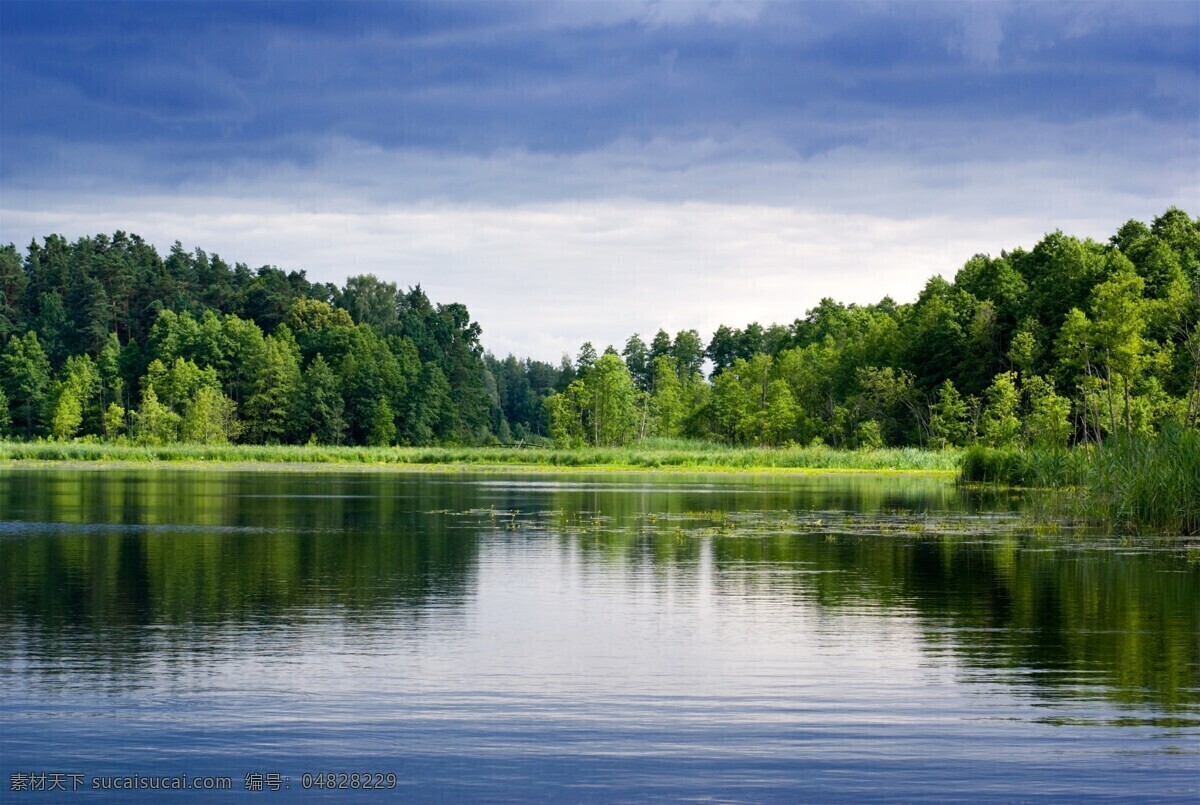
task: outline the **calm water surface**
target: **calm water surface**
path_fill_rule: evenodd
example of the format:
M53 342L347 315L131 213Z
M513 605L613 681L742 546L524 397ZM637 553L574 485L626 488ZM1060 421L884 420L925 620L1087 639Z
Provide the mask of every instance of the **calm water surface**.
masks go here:
M1017 497L973 495L936 480L851 476L789 477L129 470L30 470L7 468L0 478L0 800L47 801L50 796L10 792L14 774L151 775L229 776L240 799L248 774L280 774L293 797L327 798L332 792L302 787L304 773L377 771L396 774L395 794L408 800L543 801L1131 798L1194 801L1200 796L1200 562L1180 546L1035 528ZM120 792L79 792L68 799L121 799Z

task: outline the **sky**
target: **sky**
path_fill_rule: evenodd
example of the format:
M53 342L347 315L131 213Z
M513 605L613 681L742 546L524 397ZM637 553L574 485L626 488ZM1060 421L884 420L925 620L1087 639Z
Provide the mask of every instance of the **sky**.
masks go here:
M1200 2L1073 3L587 2L554 3L76 3L0 1L0 242L24 246L53 232L74 238L119 230L138 233L165 253L175 241L254 266L270 264L340 284L351 274L372 273L405 288L419 283L434 301L466 303L490 351L554 361L586 340L620 349L630 334L696 328L706 339L719 324L791 322L828 295L845 302L911 301L931 275L951 276L971 255L1034 245L1048 230L1105 239L1130 217L1148 222L1173 204L1200 215Z

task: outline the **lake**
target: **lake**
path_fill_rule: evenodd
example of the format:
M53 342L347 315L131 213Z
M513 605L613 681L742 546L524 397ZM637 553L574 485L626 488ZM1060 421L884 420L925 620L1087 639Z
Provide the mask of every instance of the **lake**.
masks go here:
M54 469L9 467L0 469L0 785L5 802L49 800L13 787L62 783L71 801L132 798L106 778L229 778L233 800L260 786L308 799L396 797L411 801L727 801L1149 798L1195 802L1200 793L1200 560L1180 544L1047 526L1028 515L1037 501L1006 493L971 492L937 478L848 475L503 474L354 470ZM191 790L172 799L212 802L223 795Z

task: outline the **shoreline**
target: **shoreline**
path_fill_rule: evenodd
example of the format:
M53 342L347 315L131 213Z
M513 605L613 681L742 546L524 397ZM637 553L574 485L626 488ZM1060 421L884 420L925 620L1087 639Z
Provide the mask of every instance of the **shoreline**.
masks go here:
M164 459L150 460L87 459L0 459L0 472L15 470L50 470L109 471L138 469L159 470L275 472L379 472L445 474L549 474L558 475L581 474L708 475L772 475L811 476L815 475L912 476L953 480L959 471L948 469L824 467L698 465L675 464L658 466L613 463L576 465L527 463L413 462L292 461Z
M960 452L899 448L872 451L849 451L823 447L804 447L784 449L665 446L566 449L482 447L354 447L229 445L225 446L169 445L155 447L77 442L0 442L0 468L128 468L135 467L296 471L302 469L348 471L355 470L419 472L499 472L590 473L614 472L660 474L847 474L956 476L960 468Z

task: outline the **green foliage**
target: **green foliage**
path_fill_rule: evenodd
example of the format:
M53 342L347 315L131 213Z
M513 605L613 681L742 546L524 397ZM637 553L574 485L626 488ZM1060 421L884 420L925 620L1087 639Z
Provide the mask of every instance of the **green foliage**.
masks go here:
M645 419L645 402L633 383L633 379L620 357L612 353L606 353L582 370L580 379L573 381L563 393L552 395L546 401L552 437L556 445L566 446L585 443L600 447L624 445L633 440ZM584 357L589 357L586 350L591 345L585 344Z
M651 360L647 346L636 332L628 339L622 352L622 356L637 387L642 391L649 392L654 386L657 375L658 360Z
M682 435L688 408L683 386L680 380L673 362L666 356L660 356L654 360L652 382L653 392L650 399L650 414L653 422L652 429L655 435L671 438Z
M342 308L335 308L328 303L321 300L300 298L295 300L289 308L286 321L290 329L300 338L300 333L317 333L335 328L352 328L355 323L350 312Z
M742 442L744 434L743 423L749 419L749 403L747 391L738 373L738 368L745 368L747 363L739 357L731 368L715 377L713 383L712 406L717 427L716 434L731 442Z
M202 369L190 360L177 357L166 367L161 360L155 358L149 365L141 383L143 390L154 389L160 402L173 412L181 415L203 387L219 388L218 376L212 366Z
M124 438L126 431L126 410L115 402L108 405L103 416L104 437L112 442Z
M137 443L147 445L163 445L179 441L179 428L181 417L160 402L153 386L144 391L141 405L134 416L134 432Z
M672 354L672 343L669 335L665 330L659 329L652 340L650 348L649 358L651 362L663 357L670 357L674 360ZM585 344L585 346L590 346L590 344Z
M29 245L24 257L12 246L0 246L0 388L7 399L9 430L25 438L122 438L123 428L107 421L109 407L132 409L149 389L179 427L147 430L138 425L140 408L128 417L137 438L228 438L236 441L363 444L381 439L376 417L383 402L393 411L394 439L411 444L537 443L553 434L563 444L621 444L649 438L686 436L743 445L802 443L932 445L967 445L979 434L987 444L1097 444L1117 436L1153 435L1173 420L1195 429L1200 421L1200 223L1174 207L1148 224L1128 221L1105 245L1052 232L1032 248L970 258L950 281L934 276L913 303L842 304L827 298L789 324L719 326L706 346L696 330L658 331L649 344L631 335L620 356L585 344L575 362L565 357L560 365L483 354L479 327L461 304L433 304L418 285L404 291L371 275L349 278L341 289L269 266L253 270L176 244L164 258L139 238L121 233L69 242L55 235ZM81 382L79 360L90 357L96 373ZM712 360L712 379L701 376L703 359ZM202 389L206 391L204 411L192 409Z
M965 483L993 484L1022 488L1057 488L1067 491L1085 484L1087 469L1092 459L1092 451L1083 447L1069 449L1049 447L991 447L977 444L966 449L962 456L959 479Z
M635 437L640 419L639 399L630 374L619 357L610 352L600 357L583 381L584 389L580 401L584 408L584 424L590 435L590 443L600 447L626 444Z
M395 415L386 398L382 398L377 401L375 410L367 440L368 444L374 446L388 446L394 444L396 438Z
M899 442L905 440L906 431L915 430L919 441L927 426L912 374L903 369L897 370L892 367L863 366L857 369L856 378L860 391L855 400L856 405L864 422L873 422L878 430L879 438Z
M1145 347L1142 335L1146 326L1145 305L1141 296L1144 286L1143 280L1136 274L1126 259L1118 270L1091 292L1090 306L1094 316L1090 336L1099 367L1104 371L1108 394L1108 407L1110 422L1117 419L1117 407L1111 397L1119 389L1126 433L1132 432L1131 409L1131 388L1139 379L1143 368Z
M0 382L9 402L12 423L27 439L38 433L42 420L42 410L45 404L51 379L50 363L35 332L30 331L21 336L11 336L4 352L0 356Z
M912 368L914 378L924 387L932 387L948 377L953 376L971 353L970 338L978 301L968 293L951 285L939 276L930 280L914 306L906 331L903 362ZM987 360L974 370L975 375L981 368L985 373L992 360ZM979 360L977 354L970 363L973 370ZM873 364L880 367L885 363Z
M855 431L855 442L857 448L867 450L876 450L884 447L884 443L881 430L879 423L874 420L866 420L859 423Z
M428 364L422 368L420 376L411 393L404 437L408 443L416 445L427 445L446 440L453 435L455 427L455 411L452 398L452 390L439 366Z
M684 330L677 333L671 347L671 357L675 364L678 374L682 377L690 377L700 372L705 353L705 348L702 340L697 330Z
M399 362L384 340L371 328L356 329L349 351L344 358L338 372L343 396L350 438L355 443L367 443L379 402L386 399L395 411L394 402L401 400L406 389Z
M799 410L788 386L783 380L777 379L771 381L768 387L763 411L757 429L763 444L780 445L790 440L794 432Z
M1172 534L1200 535L1200 432L1170 424L1157 436L1134 436L1118 438L1104 444L1096 453L1086 478L1089 506L1094 516L1129 530L1150 530Z
M1200 281L1200 219L1191 219L1182 209L1171 207L1152 222L1151 233L1166 242L1177 256L1189 282L1194 284Z
M1079 497L1062 496L1058 498L1070 513L1129 531L1154 534L1200 534L1200 432L1171 423L1155 436L1119 436L1106 441L1099 447L1077 447L1070 450L971 447L963 456L960 478L965 482L1001 484L1022 487L1078 488Z
M116 333L109 333L99 354L96 363L100 384L100 402L102 406L110 403L120 403L123 399L125 384L121 374L121 346Z
M505 445L512 444L514 440L509 426L507 420L501 419L497 434L497 439L500 443Z
M788 383L777 375L775 364L767 354L757 354L749 361L737 357L729 368L714 379L712 404L715 418L720 431L736 443L754 445L779 445L794 439L801 412Z
M1057 231L1043 238L1031 252L1017 255L1014 264L1028 284L1028 291L1022 301L1023 314L1031 317L1047 328L1056 328L1064 312L1074 308L1083 309L1092 287L1105 276L1107 255L1104 247L1090 240L1082 241Z
M576 361L578 375L582 377L593 367L597 360L597 354L595 348L590 341L582 345Z
M18 333L21 329L21 301L25 294L28 283L28 278L22 269L20 256L14 244L0 245L0 342L6 342L9 336Z
M301 431L312 434L320 444L341 444L345 436L344 401L339 391L337 377L319 352L303 374L303 384L298 415L302 421Z
M520 442L548 436L548 424L542 402L546 396L555 390L562 376L560 369L546 363L529 359L519 360L511 354L501 362L490 354L485 356L485 361L495 384L496 403L499 410L495 414L500 425L509 425L511 438Z
M91 359L85 355L68 357L61 373L61 378L54 386L51 396L50 432L55 439L66 439L76 435L83 423L85 408L90 406L100 387L100 376Z
M186 407L180 425L180 439L185 442L199 444L228 444L240 434L242 424L237 420L235 403L227 397L214 385L206 385L199 388L194 397Z
M342 292L341 302L355 322L373 326L379 333L387 333L397 322L397 301L398 291L395 284L383 282L372 274L349 277Z
M1036 326L1032 321L1028 321L1014 334L1008 353L1008 357L1013 367L1024 376L1033 374L1041 356L1041 346L1033 330Z
M986 393L986 404L983 412L981 426L981 436L985 444L994 447L1007 447L1017 444L1021 428L1021 422L1018 416L1020 397L1016 384L1016 375L1012 372L997 374Z
M953 473L960 463L958 451L932 451L913 448L888 448L872 451L848 451L819 446L772 448L741 448L717 443L688 440L649 439L634 446L601 448L587 447L569 449L480 447L388 447L305 445L199 445L178 443L159 445L127 445L92 442L0 442L0 460L129 461L133 462L166 461L262 462L347 464L522 466L552 468L660 469L673 468L690 471L715 470L763 472L797 470Z
M1070 404L1067 399L1055 393L1053 382L1036 375L1026 380L1025 385L1029 400L1029 411L1025 421L1025 430L1029 444L1045 447L1066 447L1071 434L1070 413Z
M14 246L0 250L0 335L35 333L50 362L45 381L25 414L27 438L45 432L103 435L106 407L138 399L143 381L154 387L159 403L183 418L188 403L178 392L177 360L202 372L214 371L223 394L233 401L244 427L241 438L259 441L302 441L314 436L311 419L299 412L302 372L320 353L337 378L346 428L336 428L336 417L318 416L322 438L366 441L378 401L384 397L398 415L398 428L410 407L408 380L416 381L425 365L435 365L449 385L450 416L439 415L434 439L481 440L496 401L479 348L479 329L461 304L432 305L418 286L406 292L370 276L350 278L343 289L309 283L302 272L286 273L268 265L255 271L176 244L164 259L137 237L118 233L69 243L56 235L30 245L23 263ZM78 427L71 395L51 383L68 356L93 356L102 378L97 399L85 407ZM535 420L541 417L537 399L528 409ZM299 352L287 344L289 331ZM347 372L342 365L355 353Z
M275 333L265 339L258 365L253 370L254 381L251 393L245 404L248 432L253 440L266 443L285 442L294 432L294 407L299 395L301 378L299 348L285 324Z
M584 433L579 413L574 401L578 394L576 384L581 381L575 381L562 393L553 393L545 399L544 406L549 426L549 434L556 448L567 449L583 443Z
M945 380L939 388L936 401L932 407L929 427L934 446L941 448L952 446L963 446L969 442L969 407L957 390L951 380Z

